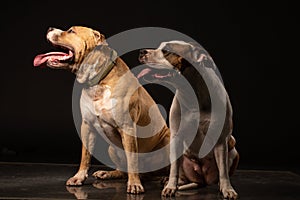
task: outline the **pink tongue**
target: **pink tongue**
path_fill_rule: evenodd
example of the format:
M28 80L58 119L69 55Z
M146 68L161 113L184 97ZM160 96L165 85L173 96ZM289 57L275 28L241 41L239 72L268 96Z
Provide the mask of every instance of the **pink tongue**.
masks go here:
M33 65L36 67L43 65L45 65L47 61L51 58L51 60L61 60L65 59L70 56L66 53L60 52L51 52L49 53L37 55L34 59Z
M146 68L142 70L137 76L138 79L144 76L150 72L152 70L150 68Z

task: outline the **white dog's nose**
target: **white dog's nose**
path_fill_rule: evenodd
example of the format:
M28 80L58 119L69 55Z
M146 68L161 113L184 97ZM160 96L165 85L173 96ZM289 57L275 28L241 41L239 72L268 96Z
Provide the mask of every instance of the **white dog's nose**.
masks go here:
M146 49L141 49L140 51L140 55L146 55L148 52L148 50Z

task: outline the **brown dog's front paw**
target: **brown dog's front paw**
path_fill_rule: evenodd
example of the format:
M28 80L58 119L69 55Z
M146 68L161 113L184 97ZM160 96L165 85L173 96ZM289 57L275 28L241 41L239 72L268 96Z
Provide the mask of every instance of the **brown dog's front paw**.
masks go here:
M86 170L81 170L77 172L74 176L69 179L66 183L67 186L81 186L84 182L87 179L88 175Z
M78 177L74 176L75 177L71 177L66 183L67 186L81 186L85 180L85 178Z
M143 184L129 184L128 182L127 189L127 193L132 194L137 194L144 193L144 189L142 185Z
M161 195L165 197L170 197L175 196L175 195L177 188L176 187L172 188L174 187L168 187L166 186L162 191Z
M227 199L234 199L234 200L238 198L238 195L235 190L231 187L227 188L223 188L221 191L222 193L224 198Z

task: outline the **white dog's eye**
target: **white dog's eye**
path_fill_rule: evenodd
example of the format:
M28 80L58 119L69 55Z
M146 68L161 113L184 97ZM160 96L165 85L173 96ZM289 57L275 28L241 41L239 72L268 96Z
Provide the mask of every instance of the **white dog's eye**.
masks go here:
M165 49L163 49L161 50L164 55L169 55L171 52Z

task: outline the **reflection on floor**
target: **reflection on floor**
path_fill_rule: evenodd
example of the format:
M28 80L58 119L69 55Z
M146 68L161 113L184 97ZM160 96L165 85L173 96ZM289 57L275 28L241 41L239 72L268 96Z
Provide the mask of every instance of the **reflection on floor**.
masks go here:
M145 179L143 182L146 192L140 195L131 195L126 193L126 180L114 180L102 181L96 180L92 177L89 177L84 186L78 187L65 187L65 181L78 170L76 165L51 164L17 163L0 163L0 199L101 199L134 200L161 199L160 193L162 188L160 181L162 177L153 177L152 180ZM270 171L248 170L238 170L231 180L233 185L239 194L240 199L253 200L267 199L278 200L300 199L300 176L296 174L286 171ZM222 199L217 189L217 185L209 187L186 191L177 192L175 199L194 200L198 199L203 200L218 199ZM91 173L94 171L106 167L100 166L92 166Z

